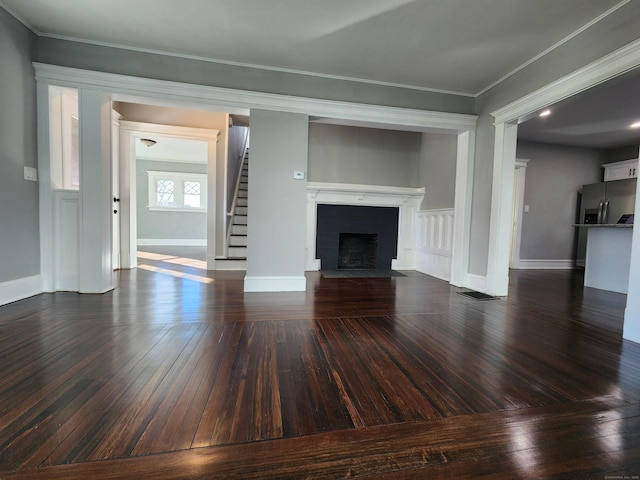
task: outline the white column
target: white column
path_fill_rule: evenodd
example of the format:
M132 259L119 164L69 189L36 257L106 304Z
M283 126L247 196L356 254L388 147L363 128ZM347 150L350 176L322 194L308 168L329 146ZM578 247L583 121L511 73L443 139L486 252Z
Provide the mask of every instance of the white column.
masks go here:
M112 265L112 226L113 204L111 182L111 103L108 95L102 92L82 87L79 92L80 172L80 227L79 231L80 247L79 258L80 276L79 289L81 293L103 293L115 287Z
M492 194L488 261L485 293L497 296L506 296L508 292L509 270L509 263L511 243L513 201L513 189L515 170L515 158L517 138L517 124L500 123L496 125L493 171Z
M475 130L458 133L454 208L454 218L450 283L456 286L466 286L469 262L470 235L474 163L475 159Z

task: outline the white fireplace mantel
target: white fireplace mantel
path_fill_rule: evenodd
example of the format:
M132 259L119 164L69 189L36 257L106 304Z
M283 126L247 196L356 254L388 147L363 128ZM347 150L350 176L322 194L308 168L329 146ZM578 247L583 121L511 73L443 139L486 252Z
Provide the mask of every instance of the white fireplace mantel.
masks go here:
M307 208L306 271L315 271L320 270L320 260L315 258L315 251L317 216L317 204L324 204L364 206L395 207L399 208L397 258L392 261L392 270L412 270L416 269L415 254L415 219L425 193L425 188L419 188L333 183L307 182Z

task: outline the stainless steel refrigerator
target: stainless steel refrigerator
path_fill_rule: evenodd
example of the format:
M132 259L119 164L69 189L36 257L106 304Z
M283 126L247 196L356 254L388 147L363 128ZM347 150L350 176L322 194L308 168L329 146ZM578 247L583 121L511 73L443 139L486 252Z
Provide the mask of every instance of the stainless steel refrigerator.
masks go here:
M579 222L586 224L605 224L632 223L634 214L637 179L633 178L585 185L582 187L581 204ZM577 265L584 265L586 246L586 228L578 228Z

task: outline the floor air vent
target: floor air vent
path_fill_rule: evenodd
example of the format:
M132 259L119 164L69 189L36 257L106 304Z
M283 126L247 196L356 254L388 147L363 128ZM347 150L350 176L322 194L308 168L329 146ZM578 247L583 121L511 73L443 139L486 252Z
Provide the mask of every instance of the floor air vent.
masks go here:
M461 291L455 293L472 298L476 300L491 300L499 298L497 297L488 295L480 292L472 291Z

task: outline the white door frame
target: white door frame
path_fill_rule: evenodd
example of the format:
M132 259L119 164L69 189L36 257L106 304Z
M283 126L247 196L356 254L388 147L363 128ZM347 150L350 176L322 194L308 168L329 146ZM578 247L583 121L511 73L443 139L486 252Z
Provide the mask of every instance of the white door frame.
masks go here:
M136 165L135 142L138 138L150 137L162 137L204 141L208 142L207 155L207 188L208 192L207 199L207 269L214 270L215 260L217 220L216 183L217 179L216 146L220 134L219 130L147 123L121 120L120 125L120 209L122 214L121 219L121 267L125 270L137 267L137 219L136 196Z
M515 147L517 139L517 123L518 119L536 112L553 104L640 66L640 39L582 68L491 113L495 120L495 138L489 247L486 283L486 293L499 296L506 296L508 291L508 272L510 247L510 238L513 203L513 185L515 170Z
M515 269L520 269L520 256L521 238L524 203L524 197L526 174L526 169L529 159L516 159L516 167L514 181L514 206L512 228L512 243L510 261L510 268Z
M122 116L116 111L112 109L112 147L111 151L112 157L112 179L113 211L114 209L112 232L112 260L113 270L121 269L121 244L120 240L121 230L120 219L121 215L120 200L120 184L119 180L120 176L119 145L119 129L120 125L119 120Z

